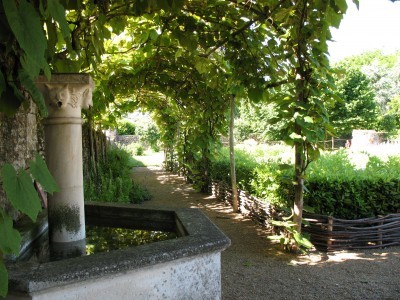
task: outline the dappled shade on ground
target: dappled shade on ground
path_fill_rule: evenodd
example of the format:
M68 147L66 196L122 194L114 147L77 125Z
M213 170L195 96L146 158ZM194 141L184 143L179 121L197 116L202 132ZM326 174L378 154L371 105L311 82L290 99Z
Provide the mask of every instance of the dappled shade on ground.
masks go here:
M146 206L189 207L202 209L208 216L232 241L232 246L222 253L222 289L223 299L304 299L400 299L400 247L396 247L371 251L360 251L354 252L344 251L328 253L314 252L304 256L296 256L282 252L279 246L266 239L268 232L248 219L243 218L240 214L234 214L231 208L218 201L212 196L196 192L190 185L185 183L183 178L164 171L159 167L141 167L133 169L132 176L135 181L145 186L153 194L153 199L142 204Z

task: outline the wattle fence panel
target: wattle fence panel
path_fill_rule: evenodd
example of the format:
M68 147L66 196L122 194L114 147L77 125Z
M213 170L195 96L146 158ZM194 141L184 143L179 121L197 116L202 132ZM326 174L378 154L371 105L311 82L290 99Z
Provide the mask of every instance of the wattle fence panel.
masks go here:
M303 228L303 231L310 234L311 241L318 250L325 251L383 248L389 246L400 245L400 213L386 215L386 216L353 220L346 220L318 214L304 213L303 217L309 224ZM270 221L281 219L282 213L272 205L253 196L247 192L238 189L240 212L268 229L274 229ZM214 197L232 206L232 188L224 182L211 181L210 191Z

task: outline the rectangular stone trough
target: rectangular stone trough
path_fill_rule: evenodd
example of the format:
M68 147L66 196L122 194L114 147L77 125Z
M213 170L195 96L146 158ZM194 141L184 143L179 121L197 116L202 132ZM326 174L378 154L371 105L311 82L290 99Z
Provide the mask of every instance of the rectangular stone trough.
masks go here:
M178 234L177 238L129 248L45 263L27 262L12 263L8 265L9 273L9 295L6 299L221 299L221 269L220 254L230 245L230 241L199 209L154 209L131 205L101 204L90 203L85 205L86 224L140 229L174 231Z

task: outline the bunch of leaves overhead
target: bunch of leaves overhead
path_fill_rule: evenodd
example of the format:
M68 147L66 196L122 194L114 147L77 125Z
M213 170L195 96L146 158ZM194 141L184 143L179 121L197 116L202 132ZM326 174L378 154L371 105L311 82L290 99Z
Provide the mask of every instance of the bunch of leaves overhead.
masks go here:
M42 95L34 84L34 80L40 73L44 73L49 79L51 71L49 63L56 51L54 45L61 41L69 41L70 31L69 27L65 18L65 9L57 0L53 1L36 1L35 3L25 0L18 1L12 0L3 0L0 6L0 29L0 111L9 114L15 113L22 103L25 103L27 98L25 92L29 94L38 107L42 116L46 116L47 112ZM44 29L44 24L47 24L47 33Z

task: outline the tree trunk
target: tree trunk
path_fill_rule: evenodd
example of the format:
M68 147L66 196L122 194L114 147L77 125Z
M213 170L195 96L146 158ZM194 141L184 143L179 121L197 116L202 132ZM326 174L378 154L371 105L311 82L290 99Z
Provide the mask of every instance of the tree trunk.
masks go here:
M298 66L296 69L296 81L295 85L296 93L296 102L295 114L298 113L297 109L307 102L306 89L307 67L306 61L307 53L306 41L304 40L305 36L302 31L305 25L307 17L306 17L308 1L304 0L299 6L301 15L298 30L298 35L299 39L297 45L296 54L298 62ZM305 147L307 147L307 141L296 140L294 145L295 147L295 195L293 213L293 220L296 225L295 229L300 233L301 233L303 207L303 201L304 179L306 164L305 151ZM295 121L294 130L297 138L302 136L302 127Z
M239 203L237 187L236 180L235 161L234 146L234 138L233 134L234 126L234 120L235 100L235 96L233 95L231 96L230 107L230 125L229 129L230 131L229 135L230 157L231 179L232 190L232 194L233 200L232 198L233 209L234 213L239 211Z
M88 126L89 146L89 153L90 171L95 175L97 175L97 167L95 158L95 154L93 132L94 131L93 127L91 111L89 111L88 122Z
M303 209L303 194L304 182L303 175L304 159L302 153L302 145L299 143L295 143L295 195L293 216L293 220L296 224L296 230L301 234L302 215Z

